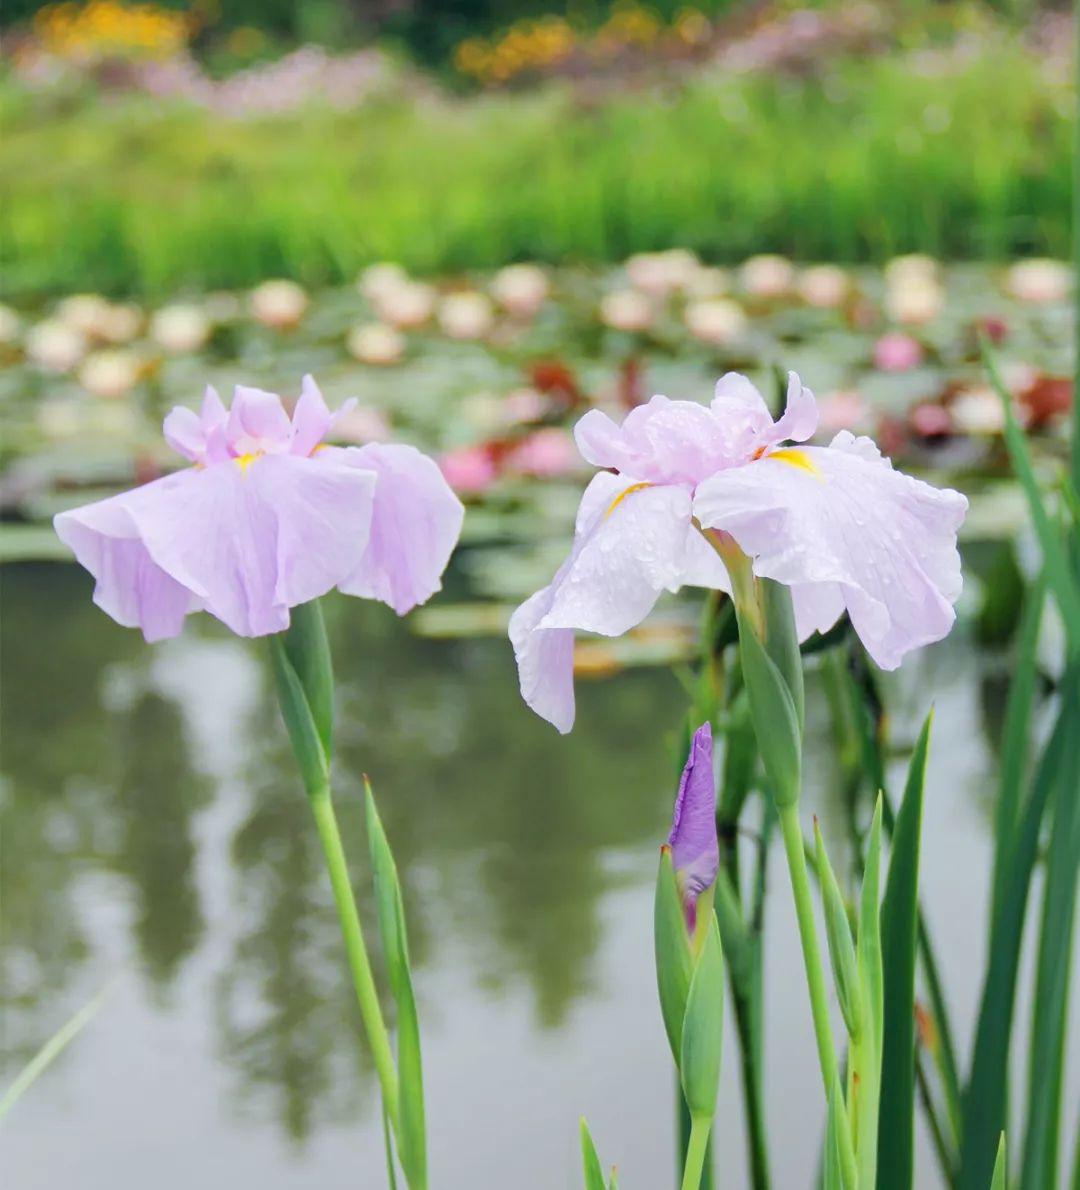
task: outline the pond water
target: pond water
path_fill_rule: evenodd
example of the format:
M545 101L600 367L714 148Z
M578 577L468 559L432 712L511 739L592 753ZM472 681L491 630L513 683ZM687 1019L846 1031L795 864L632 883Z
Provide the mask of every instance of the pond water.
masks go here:
M102 1011L4 1121L4 1183L8 1190L181 1190L197 1184L333 1190L385 1184L376 1082L362 1044L321 858L275 706L264 649L199 616L178 640L150 648L91 606L88 577L71 565L28 562L3 568L3 1082L78 1007L109 986ZM338 802L358 888L367 896L359 778L370 773L404 881L425 1045L433 1188L580 1186L576 1120L587 1114L605 1162L617 1162L627 1188L672 1185L675 1143L671 1067L658 1011L652 963L651 902L658 845L667 831L673 790L670 742L686 697L668 669L641 668L580 685L578 727L563 739L520 703L510 649L502 637L426 641L379 605L333 598L327 608L339 679ZM924 825L922 885L962 1048L967 1052L985 953L994 751L1003 685L1002 661L979 656L962 630L915 659L888 685L896 739L909 742L932 698L938 710ZM768 1110L778 1188L812 1184L823 1112L794 920L779 853L773 857L766 935ZM810 682L807 804L837 836L842 829L823 698ZM729 1030L715 1148L721 1186L746 1184L735 1040ZM939 1184L927 1136L919 1131L917 1185ZM1065 1120L1075 1120L1080 1088L1073 1068ZM1017 1010L1026 1024L1032 1010L1026 988Z

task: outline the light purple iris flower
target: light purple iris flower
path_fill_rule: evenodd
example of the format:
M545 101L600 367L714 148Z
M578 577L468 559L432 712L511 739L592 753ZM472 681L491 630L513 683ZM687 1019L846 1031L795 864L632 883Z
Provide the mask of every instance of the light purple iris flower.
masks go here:
M672 861L686 913L688 929L692 934L696 925L697 898L715 882L719 867L719 851L716 827L716 798L711 725L705 722L694 734L689 753L680 781L668 844L671 850Z
M907 651L945 637L953 623L962 581L956 537L967 508L967 498L952 490L940 490L894 470L869 439L842 431L825 447L782 445L811 438L819 418L813 394L790 372L785 413L774 422L761 395L745 376L729 372L718 383L711 407L657 396L631 412L620 427L600 411L589 411L576 425L576 441L584 459L604 469L588 486L579 505L572 551L551 582L517 609L509 623L523 695L529 706L565 734L574 723L573 642L575 629L616 637L643 621L663 590L674 592L685 585L732 590L726 568L698 528L722 530L753 560L754 573L790 586L800 640L831 627L845 611L873 659L884 669L896 668Z
M460 530L464 511L433 461L409 446L373 444L343 448L321 445L334 420L311 376L306 377L291 419L278 395L237 385L229 410L209 387L199 414L182 406L164 419L164 438L194 465L118 496L57 515L55 532L96 579L94 601L121 625L140 628L149 642L177 635L188 613L205 609L241 636L261 636L288 628L291 608L338 588L344 593L383 600L401 615L436 592Z

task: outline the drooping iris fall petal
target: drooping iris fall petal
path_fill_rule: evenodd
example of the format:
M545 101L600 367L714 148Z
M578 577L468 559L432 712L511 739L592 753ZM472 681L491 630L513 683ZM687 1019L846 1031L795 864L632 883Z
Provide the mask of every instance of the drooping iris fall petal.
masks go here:
M56 533L95 577L95 601L120 623L141 628L149 641L177 635L187 613L205 609L241 636L260 636L287 628L290 609L336 588L384 599L401 613L434 593L461 526L460 506L433 463L409 447L321 448L321 440L334 421L312 379L308 378L291 419L277 395L238 386L230 409L208 388L200 413L174 409L165 421L166 441L196 465L121 495L57 515Z
M967 500L954 490L941 490L894 470L870 440L842 431L827 448L804 447L776 453L744 466L719 473L697 487L694 512L703 526L724 529L753 560L755 573L791 586L800 635L830 628L845 608L870 655L884 669L897 668L905 652L943 638L955 620L954 604L961 591L961 571L955 536L967 510Z
M437 464L412 446L370 444L356 448L331 448L325 453L353 468L376 475L377 480L370 539L357 565L338 585L347 594L382 600L402 615L431 597L441 587L441 578L460 533L464 515L463 505L451 490Z
M683 584L710 579L710 585L727 586L723 567L692 525L690 493L682 487L654 485L602 472L591 481L580 503L572 552L551 583L520 607L511 619L509 632L519 667L523 695L530 706L564 733L571 728L574 716L572 634L575 629L616 637L643 621L664 590L677 591Z

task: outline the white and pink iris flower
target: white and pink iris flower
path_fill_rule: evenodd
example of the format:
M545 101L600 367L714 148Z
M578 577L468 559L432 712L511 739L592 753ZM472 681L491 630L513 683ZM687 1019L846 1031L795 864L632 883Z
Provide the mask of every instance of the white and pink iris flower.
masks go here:
M943 638L952 626L962 581L956 535L968 508L965 496L898 473L870 440L840 431L827 447L802 446L815 432L819 415L813 394L790 372L785 412L774 421L762 396L746 377L730 372L719 380L711 406L658 396L629 413L620 427L598 409L585 414L574 431L582 457L602 470L587 486L578 509L572 551L551 582L516 609L509 626L525 702L564 734L574 722L573 653L575 631L618 636L642 622L663 592L693 586L732 591L727 570L702 531L725 532L752 561L754 573L790 587L800 639L831 628L845 611L871 657L884 669L895 669L906 652Z
M341 448L322 444L334 421L312 377L307 376L291 418L277 394L237 385L229 410L209 387L199 413L178 406L164 420L164 438L191 466L133 490L56 516L55 532L96 580L94 601L119 624L140 628L149 642L178 635L188 613L205 609L239 635L252 637L281 632L290 625L290 609L337 588L347 594L381 600L403 614L435 593L462 526L463 508L433 461L410 446L374 444Z

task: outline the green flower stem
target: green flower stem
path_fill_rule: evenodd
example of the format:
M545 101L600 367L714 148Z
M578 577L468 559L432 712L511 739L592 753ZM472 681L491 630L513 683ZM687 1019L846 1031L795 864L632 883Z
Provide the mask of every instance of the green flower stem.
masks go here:
M322 789L312 793L309 798L322 844L341 927L351 974L364 1026L372 1051L376 1070L380 1081L385 1109L395 1130L398 1126L398 1081L393 1055L374 981L349 877L347 864L329 786L325 785Z
M803 954L816 1041L825 1094L827 1100L838 1078L838 1070L830 1020L823 965L813 917L811 894L797 803L780 808L778 812L790 876ZM847 1186L855 1186L855 1159L850 1130L841 1125L841 1157Z
M682 1190L699 1190L701 1183L712 1122L710 1117L697 1115L692 1118L690 1134L687 1150L682 1182Z

